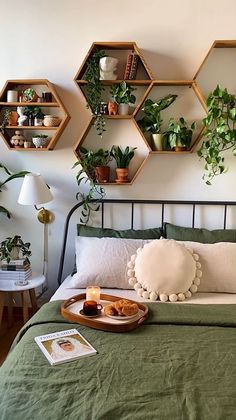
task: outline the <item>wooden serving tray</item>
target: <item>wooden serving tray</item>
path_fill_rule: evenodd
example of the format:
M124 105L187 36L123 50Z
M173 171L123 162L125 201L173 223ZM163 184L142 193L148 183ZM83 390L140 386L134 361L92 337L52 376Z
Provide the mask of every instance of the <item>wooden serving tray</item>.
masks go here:
M126 320L118 320L112 319L108 317L103 314L96 318L89 318L84 316L79 313L79 311L83 306L83 302L86 298L86 292L78 295L74 296L67 300L62 303L61 308L61 315L68 320L74 322L96 329L105 331L118 332L124 332L132 330L136 328L142 324L146 320L148 316L148 307L141 303L128 299L131 302L136 302L140 310L136 317ZM111 295L101 294L100 299L102 305L105 306L105 305L124 298Z

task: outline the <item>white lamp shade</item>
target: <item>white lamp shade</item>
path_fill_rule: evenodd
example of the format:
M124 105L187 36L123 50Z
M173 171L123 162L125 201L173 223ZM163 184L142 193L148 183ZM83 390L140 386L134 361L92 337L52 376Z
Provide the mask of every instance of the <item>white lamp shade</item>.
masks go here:
M18 200L18 203L24 205L36 205L46 203L52 200L53 197L49 189L40 174L30 173L25 175Z

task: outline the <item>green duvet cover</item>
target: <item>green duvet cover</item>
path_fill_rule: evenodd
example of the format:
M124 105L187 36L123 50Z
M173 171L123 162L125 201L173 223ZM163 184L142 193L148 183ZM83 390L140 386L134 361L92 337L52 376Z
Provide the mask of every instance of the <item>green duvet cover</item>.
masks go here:
M150 315L146 323L137 329L126 333L110 333L87 328L77 324L69 323L60 316L60 302L52 302L43 306L18 335L17 342L0 370L0 420L147 420L151 419L170 420L215 420L236 419L236 305L203 305L154 303L149 305ZM35 336L64 330L76 327L99 353L94 356L55 366L51 366L34 341Z

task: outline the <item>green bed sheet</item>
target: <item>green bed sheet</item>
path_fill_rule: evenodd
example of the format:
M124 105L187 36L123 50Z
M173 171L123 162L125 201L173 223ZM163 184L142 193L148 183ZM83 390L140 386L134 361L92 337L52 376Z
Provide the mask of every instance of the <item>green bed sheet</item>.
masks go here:
M9 355L0 369L0 420L7 420L130 420L147 420L151 419L170 420L215 420L236 419L236 305L205 305L149 303L150 314L146 323L131 332L123 333L115 333L99 331L66 321L60 314L60 301L45 304L20 332ZM98 355L55 366L51 366L34 341L35 336L64 330L76 327L96 349Z

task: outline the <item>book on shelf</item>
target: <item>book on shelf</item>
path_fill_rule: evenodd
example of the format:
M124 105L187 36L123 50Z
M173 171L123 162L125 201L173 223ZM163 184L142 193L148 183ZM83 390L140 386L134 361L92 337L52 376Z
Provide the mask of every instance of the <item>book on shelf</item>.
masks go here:
M24 271L8 271L0 270L0 280L24 280L29 279L32 275L32 271L31 267Z
M131 66L129 74L129 80L134 80L136 77L138 65L139 59L139 55L135 53L133 53L133 57Z
M131 68L133 57L133 53L129 53L131 54L128 54L126 64L124 75L124 80L128 80L129 78L129 76Z
M75 329L67 330L44 335L33 338L51 365L55 365L75 360L79 358L88 356L95 355L97 352L83 336Z

